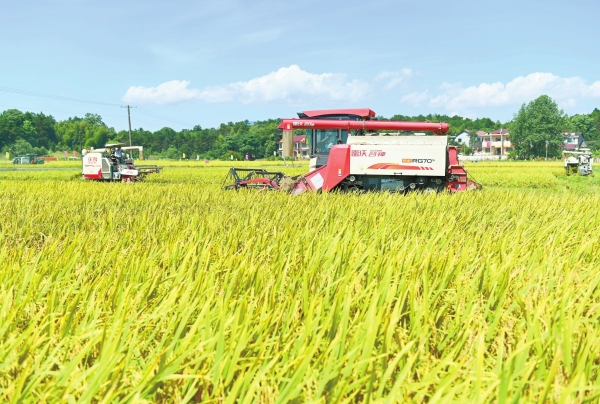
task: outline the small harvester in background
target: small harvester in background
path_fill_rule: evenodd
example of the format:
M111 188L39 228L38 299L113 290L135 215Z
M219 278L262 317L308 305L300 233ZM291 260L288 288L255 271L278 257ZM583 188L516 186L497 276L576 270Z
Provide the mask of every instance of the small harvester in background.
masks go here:
M100 149L92 149L82 156L82 167L83 179L87 180L106 181L120 181L129 182L142 180L145 175L152 173L160 173L162 168L155 165L135 165L132 152L138 150L140 160L144 160L143 146L126 146L122 143L111 143ZM122 157L118 157L115 153L118 148L122 151Z
M582 148L576 151L570 151L564 150L562 153L566 175L577 174L584 176L591 175L593 174L593 158L590 149L586 148Z
M15 157L12 161L13 164L44 164L44 159L40 157L39 157L35 154L29 153L29 154L18 156Z

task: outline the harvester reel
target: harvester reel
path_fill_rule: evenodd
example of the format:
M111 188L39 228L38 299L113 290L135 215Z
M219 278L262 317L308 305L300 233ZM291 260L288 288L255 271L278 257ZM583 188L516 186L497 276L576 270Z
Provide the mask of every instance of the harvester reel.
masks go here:
M280 183L285 176L282 172L272 172L262 169L231 168L225 180L226 185L222 188L226 190L252 189L261 191L270 190L280 190Z

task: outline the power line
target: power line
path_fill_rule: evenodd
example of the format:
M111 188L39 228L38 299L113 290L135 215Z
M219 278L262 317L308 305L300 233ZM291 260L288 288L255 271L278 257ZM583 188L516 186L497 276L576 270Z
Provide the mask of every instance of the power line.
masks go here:
M65 101L75 102L100 105L121 107L117 104L94 101L80 99L62 96L53 95L36 92L25 90L8 87L0 86L0 92L6 92L23 95L45 98L60 100Z
M146 124L151 126L149 127L155 127L158 126L154 123L151 123L146 121L140 120L140 119L136 117L135 122L140 122ZM135 130L144 129L141 126L136 129L133 130Z
M51 109L36 107L28 107L13 105L0 104L0 106L5 107L14 108L32 111L38 111L38 110L43 113L44 112L58 112L68 114L80 114L81 112L70 111L66 111ZM110 115L102 114L103 117L107 116L108 117L121 117L122 119L122 115Z
M99 105L116 107L120 107L123 105L81 99L63 96L54 95L20 89L4 86L0 86L0 92L4 92L35 97L59 100L62 101L74 102ZM192 125L188 123L144 108L140 108L140 113L154 118L159 119L184 126L191 127Z
M178 124L190 127L193 126L190 123L166 116L166 115L162 114L139 107L139 112L145 115Z
M4 107L15 108L24 110L35 111L42 109L38 107L32 108L34 107L27 107L15 105L0 104L0 107ZM64 111L60 110L50 109L43 108L43 112L59 112L69 114L80 114L80 112L70 111ZM134 121L149 125L151 127L158 127L155 123L151 123L147 121L142 120L136 117ZM112 115L102 114L102 117L115 117L122 118L122 115Z

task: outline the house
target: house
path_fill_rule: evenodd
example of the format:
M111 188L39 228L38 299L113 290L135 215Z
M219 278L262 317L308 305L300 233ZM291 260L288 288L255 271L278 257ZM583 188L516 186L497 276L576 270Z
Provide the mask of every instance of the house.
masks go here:
M576 150L580 148L586 146L582 146L585 140L583 133L579 132L563 132L564 142L563 140L565 150Z
M293 155L294 159L298 158L299 159L307 159L310 157L309 148L306 135L302 135L298 136L293 136ZM278 155L283 158L283 140L279 140Z
M482 153L483 150L482 145L482 141L483 137L487 135L487 132L480 130L476 132L477 138L477 139L473 145L473 151L476 153Z
M506 129L500 129L487 133L483 132L480 136L480 132L477 133L481 140L481 150L484 155L498 156L502 156L506 155L514 150L512 143L510 141L510 135Z
M463 130L463 131L453 137L453 140L457 143L461 143L468 146L470 145L470 134L469 130Z

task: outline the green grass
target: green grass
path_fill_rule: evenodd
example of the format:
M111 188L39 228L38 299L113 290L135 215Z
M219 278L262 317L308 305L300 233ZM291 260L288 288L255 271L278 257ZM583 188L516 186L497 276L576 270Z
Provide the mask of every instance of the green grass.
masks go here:
M77 165L69 171L0 172L0 327L0 401L7 402L356 402L591 402L598 401L600 356L600 240L600 180L595 177L565 177L559 163L476 163L467 167L485 190L455 195L307 194L295 198L283 193L226 192L220 189L228 167L192 163L185 167L170 166L139 184L81 182ZM303 168L285 169L290 175L307 171Z

